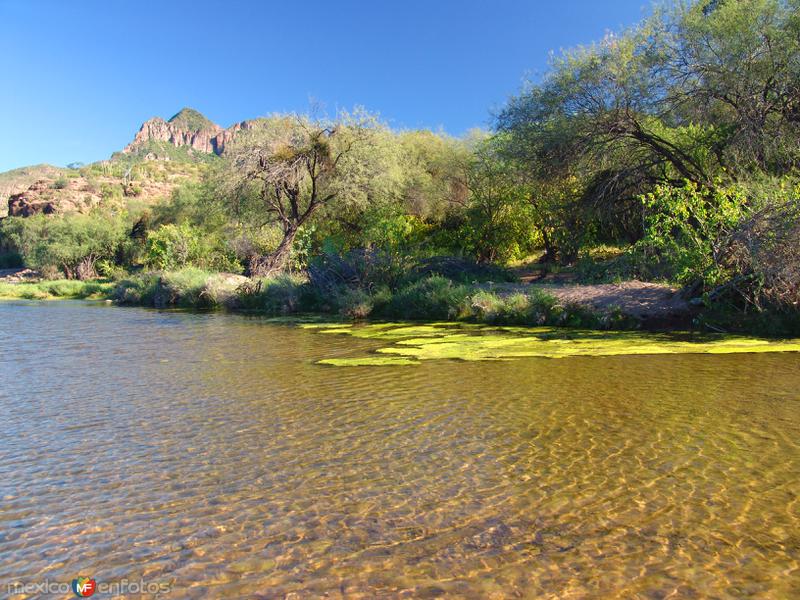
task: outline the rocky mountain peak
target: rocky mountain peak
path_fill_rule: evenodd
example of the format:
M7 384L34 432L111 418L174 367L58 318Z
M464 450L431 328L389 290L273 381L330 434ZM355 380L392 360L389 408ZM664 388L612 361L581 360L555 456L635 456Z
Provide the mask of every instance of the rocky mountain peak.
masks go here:
M143 124L133 140L122 152L126 154L139 154L149 158L165 158L153 151L154 143L166 143L179 148L186 147L190 154L194 152L221 155L239 131L252 128L255 121L243 121L225 129L214 123L197 110L187 107L182 109L168 120L158 117L151 118Z
M151 118L142 125L131 143L124 149L123 153L136 153L149 147L151 142L164 142L177 147L188 147L194 151L205 153L215 153L215 146L212 140L224 130L212 122L199 112L190 108L184 108L167 121L160 117Z
M177 113L170 118L167 122L178 128L192 131L219 130L220 128L201 113L194 109L188 107L184 107Z

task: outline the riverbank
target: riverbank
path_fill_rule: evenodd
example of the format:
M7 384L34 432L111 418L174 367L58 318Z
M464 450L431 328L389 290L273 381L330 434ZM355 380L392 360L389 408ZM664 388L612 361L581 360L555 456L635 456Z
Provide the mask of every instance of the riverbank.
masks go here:
M141 305L159 308L176 307L199 309L246 310L282 315L312 312L335 315L347 319L379 318L425 320L446 320L528 326L552 325L602 329L686 328L692 324L693 312L678 290L669 286L632 281L618 284L546 284L502 282L461 283L441 276L424 277L391 290L386 288L369 291L345 288L320 290L303 277L286 275L271 279L253 280L236 274L212 273L194 269L143 274L118 280L77 281L73 280L37 281L34 274L6 271L0 279L0 298L45 299L85 299L108 300L124 305Z
M572 327L601 330L693 330L723 333L745 333L773 337L791 337L800 334L800 319L794 314L779 314L768 312L745 314L719 304L708 306L686 300L680 289L668 285L631 280L616 283L516 282L474 281L467 283L439 275L427 275L404 281L392 289L386 286L367 288L338 285L321 288L303 275L283 275L268 279L251 279L237 274L210 272L191 268L177 271L140 273L119 279L73 280L38 280L30 273L5 272L0 278L0 299L29 299L38 300L71 299L106 300L120 305L259 313L276 316L315 313L352 321L372 319L384 320L455 321L499 325Z

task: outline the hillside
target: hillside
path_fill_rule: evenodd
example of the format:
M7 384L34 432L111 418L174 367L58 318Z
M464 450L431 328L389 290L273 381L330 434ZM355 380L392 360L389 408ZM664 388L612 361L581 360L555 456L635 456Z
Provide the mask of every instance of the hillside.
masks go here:
M63 174L64 170L54 166L46 164L42 164L19 168L0 173L0 213L0 217L6 216L8 206L7 201L10 196L25 191L35 182L39 180L45 180L54 181Z
M132 141L122 150L113 154L109 159L78 168L62 168L44 164L15 169L0 174L0 218L7 216L28 216L40 213L54 213L81 212L98 205L112 202L121 203L133 199L146 203L152 203L169 196L175 187L188 181L198 180L210 164L214 162L238 131L248 128L250 122L241 122L227 129L222 128L194 109L184 108L167 120L157 116L143 123Z
M41 213L47 214L77 212L83 212L99 205L123 207L126 202L135 201L150 204L168 197L174 188L186 182L199 180L205 168L202 164L187 162L155 161L132 164L110 161L105 161L77 169L64 169L51 176L40 176L23 191L10 195L6 204L7 215L26 217Z

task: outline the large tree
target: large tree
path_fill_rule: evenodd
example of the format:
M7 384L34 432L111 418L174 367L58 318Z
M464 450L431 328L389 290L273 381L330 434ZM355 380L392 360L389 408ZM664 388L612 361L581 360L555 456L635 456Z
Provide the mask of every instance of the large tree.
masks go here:
M381 165L369 153L382 129L372 119L364 116L346 117L333 122L323 122L300 116L289 116L269 119L242 135L233 148L223 178L223 192L235 209L247 203L249 213L265 225L277 223L281 231L281 238L276 248L268 254L255 253L248 257L248 269L251 276L266 276L284 269L299 231L324 206L334 202L358 202L381 181Z
M681 185L687 180L711 191L720 177L735 179L755 169L780 175L800 166L800 103L800 21L797 0L716 0L701 2L680 2L658 11L641 25L588 47L575 49L556 59L547 75L512 99L498 117L498 128L513 137L509 148L535 178L543 180L576 176L582 183L575 199L608 224L620 224L623 234L635 235L641 226L641 205L638 196L659 184Z

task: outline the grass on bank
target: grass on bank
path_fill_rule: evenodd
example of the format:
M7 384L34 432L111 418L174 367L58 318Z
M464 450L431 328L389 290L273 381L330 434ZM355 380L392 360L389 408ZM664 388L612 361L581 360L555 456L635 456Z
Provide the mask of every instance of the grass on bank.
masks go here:
M189 268L177 271L142 273L113 282L106 280L85 281L65 280L12 284L0 283L0 298L35 299L110 299L119 304L167 308L171 307L212 310L252 311L270 315L290 315L316 313L336 315L347 320L384 319L431 321L452 321L529 326L551 325L607 329L636 327L635 323L623 315L614 313L599 315L578 304L563 304L541 291L503 295L436 275L429 275L401 284L393 290L385 286L370 290L343 286L332 290L320 291L307 278L296 275L282 275L271 279L253 280L241 276Z
M206 272L195 268L172 272L142 274L119 281L110 296L116 303L159 307L175 307L259 312L271 315L289 315L310 313L335 314L345 319L356 320L369 318L432 321L442 320L529 326L550 325L606 329L617 328L634 328L639 324L618 312L599 314L577 304L564 304L542 291L503 295L436 275L428 275L401 284L394 289L382 285L370 290L345 286L321 291L304 276L284 275L269 279L253 280L234 275Z
M75 280L53 280L29 283L10 283L0 282L0 299L23 299L38 300L61 299L109 299L116 283L108 280L79 281Z
M367 319L415 321L452 321L524 327L553 326L607 330L640 329L641 322L616 310L596 312L582 305L563 303L543 291L532 289L524 293L502 294L437 275L426 275L418 279L404 282L393 290L383 285L370 290L344 286L321 293L305 276L284 275L269 279L253 280L242 276L188 268L179 271L140 273L115 281L107 279L90 281L60 280L13 284L0 282L0 299L78 299L113 300L116 304L166 308L243 311L275 316L287 316L315 313L352 321ZM719 304L701 311L691 328L716 332L744 332L773 337L800 335L800 318L795 314L755 313L744 315Z

